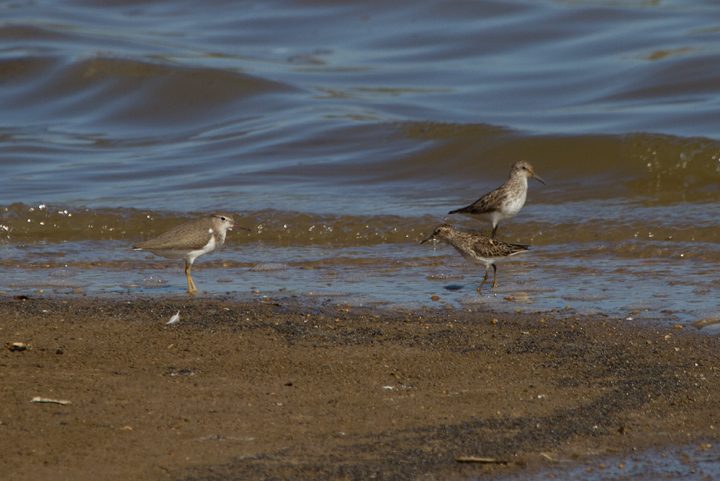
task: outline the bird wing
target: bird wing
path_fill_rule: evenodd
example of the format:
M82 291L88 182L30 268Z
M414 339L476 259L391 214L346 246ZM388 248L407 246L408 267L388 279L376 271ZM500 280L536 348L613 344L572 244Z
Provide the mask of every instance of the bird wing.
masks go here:
M155 238L133 246L133 249L144 250L142 249L169 250L199 250L206 246L212 237L212 233L210 231L211 225L203 218L183 224L172 229ZM208 224L207 229L197 229L197 223Z
M461 213L472 214L484 214L493 212L498 210L499 207L507 196L506 190L499 188L481 197L471 205L449 212L449 214Z
M518 244L511 244L487 237L483 237L474 243L472 247L476 254L482 257L505 257L529 250L529 246Z

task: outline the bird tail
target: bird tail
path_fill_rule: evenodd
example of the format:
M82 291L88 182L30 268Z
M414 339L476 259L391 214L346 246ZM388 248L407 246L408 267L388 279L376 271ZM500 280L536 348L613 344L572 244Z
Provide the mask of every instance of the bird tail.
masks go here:
M448 215L454 214L471 213L470 209L471 207L472 206L467 206L462 208L454 210L449 212Z

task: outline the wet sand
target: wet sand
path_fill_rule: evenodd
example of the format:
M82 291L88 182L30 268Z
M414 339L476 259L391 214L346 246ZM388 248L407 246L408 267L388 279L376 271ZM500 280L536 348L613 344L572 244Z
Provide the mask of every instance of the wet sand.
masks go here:
M0 374L2 381L0 415L0 469L15 479L306 479L460 479L542 470L559 461L660 446L714 442L720 422L720 380L717 374L719 338L689 330L601 317L563 319L545 315L507 315L454 309L412 312L394 312L305 305L292 298L250 303L218 298L111 299L63 298L14 299L0 298ZM491 458L493 463L457 462L460 457ZM71 402L66 404L30 402L35 397ZM11 350L6 343L29 344L27 350ZM164 325L179 309L180 323Z

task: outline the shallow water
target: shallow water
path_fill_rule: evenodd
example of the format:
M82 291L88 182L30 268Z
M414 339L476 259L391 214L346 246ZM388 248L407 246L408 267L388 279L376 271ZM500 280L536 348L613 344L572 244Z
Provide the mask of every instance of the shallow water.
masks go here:
M201 291L248 296L327 298L341 304L414 308L422 306L577 314L603 313L631 321L653 319L676 325L719 316L720 266L720 136L716 128L720 97L720 12L712 2L579 1L379 2L210 2L107 2L100 6L81 1L0 2L0 165L4 180L0 195L0 289L8 294L107 295L183 295L185 284L181 263L127 250L131 245L161 233L184 220L216 210L228 211L253 232L231 232L224 250L198 259L192 272ZM532 246L530 252L499 265L499 289L475 292L484 272L465 264L450 246L418 245L441 221L488 233L488 224L446 212L470 203L506 180L511 163L528 159L548 185L530 180L528 203L517 217L500 225L499 238Z
M676 479L711 480L720 476L720 466L717 461L720 449L711 443L687 446L669 449L657 449L633 453L627 456L618 456L590 454L584 462L559 462L549 463L552 467L540 474L527 475L523 474L493 478L494 480L517 481L531 479L552 479L557 481L582 479L588 481L601 480L606 481Z
M201 291L242 296L327 298L341 305L414 309L422 307L488 309L504 312L552 312L556 315L606 314L630 320L657 319L675 324L720 317L716 302L720 281L716 267L718 244L691 238L676 226L633 232L632 226L614 226L613 219L595 219L601 230L613 231L619 240L613 241L589 232L577 234L569 246L553 234L553 220L539 214L526 223L515 222L502 230L514 241L522 241L523 224L536 232L530 252L499 264L497 290L486 284L480 296L476 290L484 272L466 263L450 246L418 243L430 234L433 220L426 218L326 216L262 211L242 217L241 223L252 227L252 232L231 231L224 249L198 259L192 273ZM160 234L180 220L136 211L130 215L101 209L53 212L47 207L33 211L16 205L15 210L6 212L5 222L18 240L4 244L0 272L2 290L13 294L38 293L108 295L126 294L181 295L186 290L182 261L168 260L128 250L133 243ZM635 211L624 206L629 216L657 208L636 206ZM693 212L677 209L678 224ZM572 211L592 210L578 202ZM526 206L529 214L539 210L537 206ZM462 221L470 229L474 221ZM671 216L672 207L662 211Z

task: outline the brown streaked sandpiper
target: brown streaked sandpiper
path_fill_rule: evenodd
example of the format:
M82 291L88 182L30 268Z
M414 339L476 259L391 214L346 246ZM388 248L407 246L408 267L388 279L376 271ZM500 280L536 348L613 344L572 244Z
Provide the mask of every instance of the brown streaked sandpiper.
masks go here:
M448 212L452 214L489 215L493 227L491 237L494 238L500 221L511 218L517 214L523 206L526 200L528 184L528 178L533 178L545 184L539 176L535 174L531 165L525 161L518 161L511 168L509 180L495 190L483 196L471 205Z
M185 260L185 269L188 285L188 293L196 293L197 289L191 277L190 272L193 263L196 258L212 251L224 243L227 231L235 227L250 230L237 224L229 214L223 213L213 213L213 214L199 218L178 226L157 237L133 246L132 250L145 251L163 257L181 259Z
M485 266L485 275L481 284L476 290L481 294L481 289L488 277L488 270L491 264L494 270L494 276L492 288L498 287L496 263L509 257L529 250L529 246L517 244L511 244L478 234L473 234L457 230L452 225L442 224L435 229L429 237L421 242L421 244L431 240L441 241L452 246L471 264Z

